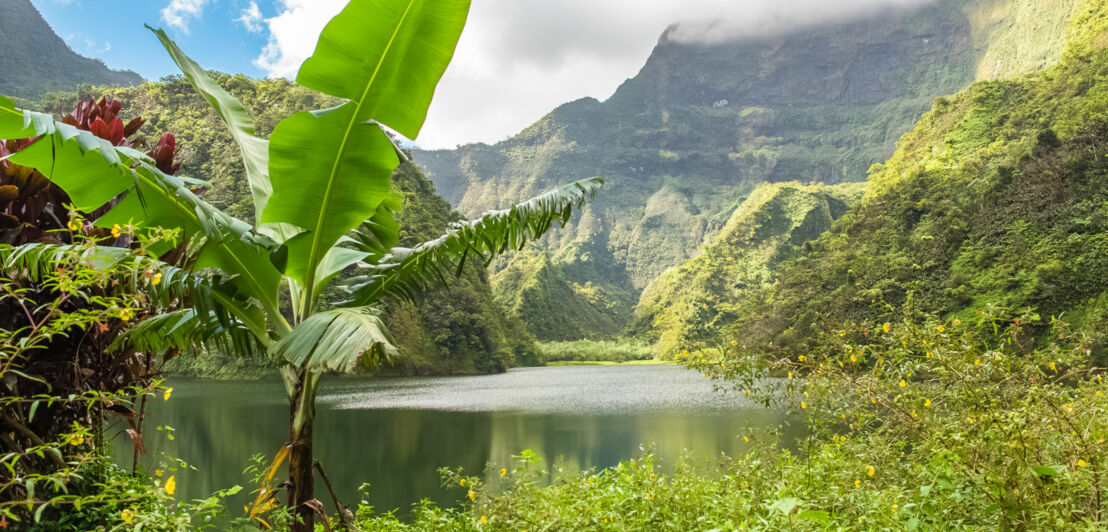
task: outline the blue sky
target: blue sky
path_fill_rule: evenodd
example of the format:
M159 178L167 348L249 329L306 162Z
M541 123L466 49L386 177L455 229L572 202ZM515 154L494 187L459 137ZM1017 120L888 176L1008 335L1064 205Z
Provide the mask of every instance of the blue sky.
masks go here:
M164 28L183 50L207 68L259 77L267 74L253 63L268 42L267 31L249 32L241 22L235 22L249 6L249 0L222 0L206 3L199 18L187 20L187 30L167 25L161 14L170 1L146 0L31 0L46 20L74 51L86 56L102 58L111 68L133 70L150 81L178 71L151 32L145 29L144 24ZM272 0L262 0L255 2L264 18L276 14L276 7Z

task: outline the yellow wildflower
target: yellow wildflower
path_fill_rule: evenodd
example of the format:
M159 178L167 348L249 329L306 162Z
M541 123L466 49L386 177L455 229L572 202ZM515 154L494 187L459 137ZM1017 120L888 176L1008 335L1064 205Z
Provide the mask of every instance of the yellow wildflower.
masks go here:
M807 407L807 403L803 401L802 400L801 405L802 409L806 409Z
M484 525L488 523L488 520L486 516L482 515L480 519L480 520L483 526Z
M744 390L744 396L749 397L750 393L750 391L748 390Z
M164 401L168 401L170 399L173 389L174 388L166 388L166 389L163 395L163 399Z
M889 333L891 329L891 323L887 322L883 324L882 328L884 333Z
M476 497L476 493L472 490L468 490L467 495L467 496L470 500L475 502Z
M83 444L85 440L83 435L79 434L74 434L70 436L68 443L72 446L79 446Z
M792 380L793 378L793 372L789 371L791 372L788 372L788 379Z
M175 480L175 476L170 476L167 480L164 489L165 493L169 495L173 495L175 491L176 485Z
M944 333L946 329L945 326L941 325L940 324L937 328L937 331L940 333Z
M857 358L855 354L852 353L850 356L850 359L852 363L856 363L857 362Z
M163 276L161 272L157 272L152 276L151 281L152 286L157 286L161 281Z
M68 223L67 226L70 231L78 231L81 229L81 225L79 221L75 219L71 219Z
M680 358L680 353L678 353L674 355L674 359L677 360L681 359Z
M858 481L856 478L855 485L856 488L860 488L861 487L861 483L859 479Z
M871 465L868 465L866 471L868 476L873 477L875 474L875 467Z
M747 436L743 436L744 442L749 443L750 440L749 439Z
M931 358L933 356L931 352L926 352L926 358Z
M1080 460L1077 460L1077 466L1080 467L1085 467L1087 466L1087 462L1082 459L1078 459Z
M840 440L841 442L845 442L847 438L845 437L847 436L840 436Z
M164 471L161 469L156 469L154 473L156 477L161 477L164 475Z
M501 468L498 473L499 476L502 477L506 476L507 472L506 468Z
M121 234L121 228L119 224L114 224L111 230L111 235L114 237L118 238Z
M463 487L466 485L466 480L465 478L461 478L459 481L459 485Z
M731 346L733 347L737 347L738 346L738 342L736 340L732 340L731 342Z
M931 407L932 403L930 399L929 398L925 400L924 405L926 407Z
M129 509L124 509L121 513L121 520L127 523L133 522L134 515L133 511Z
M903 388L907 386L907 384L906 380L902 379L899 383L899 385L902 389Z
M1056 364L1053 360L1050 364L1050 368L1053 372L1057 372L1058 371L1056 365Z
M799 355L798 359L800 362L804 362L806 359L805 355Z
M952 325L957 326L961 324L961 320L959 319L955 319L954 321L953 319Z
M846 333L845 331L839 333L839 337L845 337Z

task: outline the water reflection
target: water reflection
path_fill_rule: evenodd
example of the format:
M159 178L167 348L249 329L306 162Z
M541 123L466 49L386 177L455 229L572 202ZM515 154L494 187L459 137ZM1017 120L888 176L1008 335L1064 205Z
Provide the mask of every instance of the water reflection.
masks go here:
M463 497L463 491L441 489L437 467L447 466L480 473L488 462L497 467L510 465L511 457L528 448L552 462L559 458L571 467L606 467L639 454L640 443L651 442L662 460L671 460L686 449L705 456L744 453L746 444L736 437L744 428L775 426L785 422L784 414L747 403L740 397L716 393L702 376L675 366L593 366L519 369L500 375L449 378L331 379L325 382L320 398L316 426L316 451L337 491L348 504L358 501L357 488L363 481L372 484L370 502L380 509L406 509L423 497L448 505ZM245 483L241 473L251 455L261 452L271 456L287 438L287 405L280 381L244 382L178 380L170 402L158 401L148 423L174 427L174 440L147 433L151 454L141 461L151 469L162 452L184 459L199 470L178 474L178 492L187 499L205 496L214 490Z

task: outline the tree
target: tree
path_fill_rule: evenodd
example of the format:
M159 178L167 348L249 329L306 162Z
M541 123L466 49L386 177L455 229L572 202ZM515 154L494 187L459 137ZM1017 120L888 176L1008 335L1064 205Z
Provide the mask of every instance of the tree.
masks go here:
M315 514L324 515L322 504L314 498L313 424L316 394L324 372L350 372L360 364L372 367L395 353L377 306L388 298L409 299L463 271L467 261L488 263L494 256L540 237L557 221L564 225L575 209L593 196L603 182L595 177L564 186L514 207L455 224L442 237L412 248L397 248L399 197L390 189L391 173L404 155L380 126L384 125L409 138L417 137L438 82L450 60L468 14L469 0L354 0L325 27L314 54L300 68L297 83L348 101L336 108L296 114L280 122L268 140L256 137L250 113L159 30L153 30L190 82L227 124L241 149L255 205L255 224L233 218L213 207L191 190L204 182L163 173L151 157L125 146L118 147L40 113L16 109L11 100L0 96L0 138L39 138L10 157L14 163L39 169L69 194L78 210L91 211L109 202L116 202L96 223L103 227L129 223L140 228L179 227L195 256L191 268L207 275L203 304L148 319L128 333L129 343L158 350L173 345L199 346L221 336L242 351L258 347L279 364L290 402L290 421L288 506L299 516L292 530L311 530ZM349 300L331 309L321 308L320 292L350 269L358 274L338 282ZM284 289L291 304L284 308L279 301ZM154 254L168 252L169 245L153 250Z

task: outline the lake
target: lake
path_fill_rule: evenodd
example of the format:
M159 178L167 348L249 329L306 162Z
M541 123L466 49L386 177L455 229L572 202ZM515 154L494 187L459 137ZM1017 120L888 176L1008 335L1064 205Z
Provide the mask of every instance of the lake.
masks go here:
M755 405L734 394L714 393L711 382L696 372L674 365L616 365L512 369L504 374L457 377L377 378L325 378L319 397L315 429L316 453L343 502L350 506L359 500L357 486L367 482L371 485L369 502L379 510L398 509L402 515L422 497L449 506L465 496L463 489L442 489L438 467L464 468L466 472L492 474L484 467L511 467L512 456L527 448L551 462L558 460L572 468L607 467L640 454L640 445L649 441L664 465L686 450L703 457L743 453L747 445L738 436L745 428L780 425L786 414ZM150 453L140 460L151 471L163 454L185 460L199 470L177 473L178 496L189 500L238 484L252 490L242 473L252 455L262 452L271 458L287 439L288 407L281 381L222 381L174 379L172 399L150 401L146 444ZM120 461L130 464L130 451L120 444ZM317 495L331 505L322 483L317 482ZM245 504L245 496L232 500L232 510ZM173 430L154 430L158 426L170 426Z

